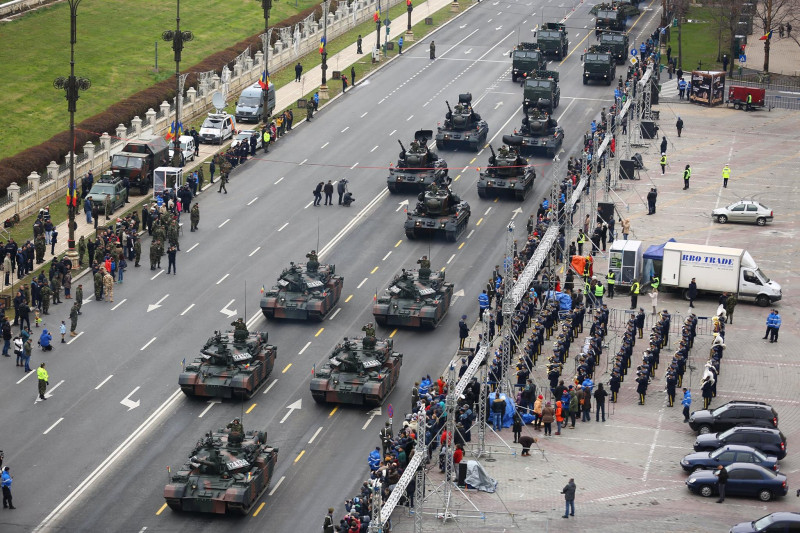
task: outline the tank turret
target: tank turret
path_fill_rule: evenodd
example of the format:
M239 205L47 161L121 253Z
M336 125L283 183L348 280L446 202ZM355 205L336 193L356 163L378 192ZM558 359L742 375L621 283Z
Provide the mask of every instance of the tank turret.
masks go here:
M432 130L418 130L408 148L398 139L401 148L396 167L390 168L387 186L391 193L398 192L405 189L424 191L432 183L442 186L450 183L446 161L428 147L427 142L433 135Z
M439 188L436 184L431 184L427 191L418 194L418 201L413 211L408 212L405 227L407 236L412 239L424 233L434 234L438 232L443 232L448 240L455 241L465 228L470 215L469 204L451 191L448 185Z
M485 142L488 132L488 126L474 110L471 104L472 100L471 93L459 94L458 104L452 109L448 101L445 102L448 109L443 127L439 127L436 137L436 144L438 149L465 147L477 152L480 145Z
M432 270L426 255L417 262L420 266L419 270L404 270L394 277L385 293L378 298L373 306L373 314L378 324L383 325L434 328L447 313L453 293L453 284L445 282L445 272Z
M557 120L549 114L542 104L537 104L533 106L523 106L524 115L520 129L514 132L521 140L518 150L521 154L542 155L553 157L558 149L563 145L564 131L558 124Z
M335 275L335 265L330 265L319 263L316 252L312 250L306 257L310 260L305 264L290 263L290 267L282 271L276 286L264 292L261 302L262 311L267 318L280 318L310 320L322 320L340 298L343 282L343 277Z
M488 166L479 173L478 188L478 193L481 198L502 193L513 193L516 199L524 200L532 189L536 174L534 168L528 164L528 160L520 156L519 149L523 141L521 137L517 136L503 135L503 144L496 153L490 145L491 153Z

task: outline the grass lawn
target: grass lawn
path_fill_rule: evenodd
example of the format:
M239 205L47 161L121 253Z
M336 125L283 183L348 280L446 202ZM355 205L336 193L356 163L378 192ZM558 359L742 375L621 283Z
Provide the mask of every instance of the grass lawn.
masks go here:
M117 101L172 75L174 66L171 44L161 40L162 31L175 28L176 2L159 0L82 0L78 12L78 29L76 49L76 74L91 79L92 87L80 95L76 122L98 113ZM52 6L33 11L14 21L0 24L0 62L4 69L4 89L0 107L0 159L45 141L69 126L64 91L53 89L54 78L69 75L69 6L63 1ZM193 32L195 39L184 46L181 65L185 68L262 30L264 21L260 0L184 0L181 5L181 28ZM291 0L275 0L270 15L271 25L319 3L315 0ZM155 42L158 42L159 74L154 74Z
M683 70L688 72L697 69L699 64L702 64L701 70L722 70L722 63L717 61L718 47L718 31L713 12L710 8L693 7L689 10L686 18L694 22L682 22L682 60ZM678 33L677 28L670 28L670 42L672 49L672 57L678 57ZM722 40L722 54L726 53L729 46L728 32L723 29ZM666 58L664 54L662 61L666 64Z

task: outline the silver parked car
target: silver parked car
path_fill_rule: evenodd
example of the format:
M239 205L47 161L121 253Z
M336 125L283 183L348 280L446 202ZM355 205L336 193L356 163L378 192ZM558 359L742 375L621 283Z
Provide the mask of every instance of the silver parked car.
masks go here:
M712 210L712 218L718 222L723 224L727 222L735 222L754 223L762 226L773 220L773 212L767 207L755 201L746 200L742 200L725 207Z
M260 149L262 146L262 136L260 132L255 130L242 130L234 136L231 144L231 148L235 148L239 143L243 141L247 142L249 147L249 139L255 132L257 141L256 142L256 150Z

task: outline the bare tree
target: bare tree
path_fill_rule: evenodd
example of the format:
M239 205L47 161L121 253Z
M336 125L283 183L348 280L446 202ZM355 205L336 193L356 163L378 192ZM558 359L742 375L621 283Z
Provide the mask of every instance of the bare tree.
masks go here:
M764 34L768 34L772 29L776 29L780 24L784 24L796 16L797 0L764 0L761 2L757 2L755 8L754 18L759 21ZM770 47L771 43L768 37L764 44L764 61L763 70L765 73L769 72Z

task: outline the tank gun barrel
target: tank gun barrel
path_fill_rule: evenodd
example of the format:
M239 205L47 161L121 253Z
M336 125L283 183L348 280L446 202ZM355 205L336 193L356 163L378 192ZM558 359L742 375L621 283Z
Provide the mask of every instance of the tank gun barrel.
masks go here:
M448 109L449 112L452 113L452 110L450 105L448 101L446 99L446 105Z
M492 156L493 159L496 160L496 155L493 148L491 144L489 146Z
M196 456L190 457L190 461L199 465L202 465L212 467L216 467L217 465L215 462L204 459L199 458Z
M400 139L397 139L398 142L401 147L401 149L404 156L406 152L406 148L405 147Z

